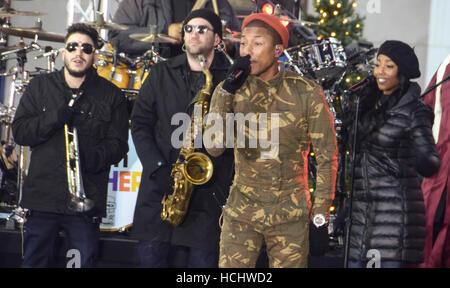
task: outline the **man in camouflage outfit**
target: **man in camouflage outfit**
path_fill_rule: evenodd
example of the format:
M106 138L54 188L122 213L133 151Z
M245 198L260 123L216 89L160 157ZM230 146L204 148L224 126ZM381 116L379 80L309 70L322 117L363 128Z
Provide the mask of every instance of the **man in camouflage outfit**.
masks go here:
M242 28L240 57L229 70L227 79L218 86L213 95L205 135L211 135L212 145L206 148L211 155L218 156L224 151L228 137L224 130L215 128L226 125L226 113L233 113L235 121L240 113L247 117L248 125L236 124L237 134L234 138L235 164L235 177L226 206L223 212L223 223L220 244L219 267L254 267L264 240L266 244L270 267L307 267L307 258L309 251L309 224L311 219L324 221L313 221L318 226L323 225L328 217L330 205L334 197L335 182L337 171L337 148L333 119L321 87L295 73L279 70L277 60L287 46L289 34L278 18L264 14L252 14L245 19ZM311 142L317 161L317 183L313 206L310 197L308 183L308 156ZM276 147L262 146L263 141L267 142L269 138L276 138L278 131L278 139L270 139ZM260 144L256 147L249 147L253 137L259 137ZM245 145L239 141L239 131L244 131ZM222 125L215 126L218 119L223 119ZM254 122L258 122L260 127L255 129ZM267 118L267 123L259 120Z

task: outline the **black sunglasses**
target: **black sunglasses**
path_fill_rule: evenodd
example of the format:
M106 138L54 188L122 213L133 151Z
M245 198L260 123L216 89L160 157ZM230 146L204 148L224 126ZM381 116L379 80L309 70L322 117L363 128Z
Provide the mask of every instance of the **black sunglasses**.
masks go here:
M84 53L88 54L92 54L94 50L94 46L88 43L84 43L82 44L81 45L81 49ZM75 42L68 42L65 49L69 52L73 52L74 51L80 46L79 43Z
M185 25L183 28L185 33L191 34L196 28L196 32L199 34L204 34L208 31L214 31L205 25Z

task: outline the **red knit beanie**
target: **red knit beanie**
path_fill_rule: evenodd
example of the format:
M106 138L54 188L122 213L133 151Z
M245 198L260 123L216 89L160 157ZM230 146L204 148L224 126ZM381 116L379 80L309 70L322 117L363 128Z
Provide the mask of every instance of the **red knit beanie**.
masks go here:
M289 37L289 33L287 29L281 22L280 18L270 15L263 13L255 13L246 17L243 22L241 30L243 31L246 26L253 21L258 20L259 20L265 23L274 29L280 36L282 40L285 49L288 45Z

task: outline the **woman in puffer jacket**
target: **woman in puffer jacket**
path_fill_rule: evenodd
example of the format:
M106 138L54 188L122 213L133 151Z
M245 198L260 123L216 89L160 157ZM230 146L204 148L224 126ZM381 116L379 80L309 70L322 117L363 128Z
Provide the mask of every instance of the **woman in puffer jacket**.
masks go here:
M419 174L424 177L430 177L439 170L440 161L432 134L432 127L434 119L433 111L419 100L421 90L418 84L409 80L420 77L418 58L410 46L399 41L386 41L379 49L373 77L370 77L367 85L359 91L360 103L355 165L352 217L352 226L350 235L349 268L362 268L377 261L370 261L381 256L379 263L382 268L401 268L408 264L423 262L423 251L426 233L424 200L420 186ZM348 131L354 131L351 126Z

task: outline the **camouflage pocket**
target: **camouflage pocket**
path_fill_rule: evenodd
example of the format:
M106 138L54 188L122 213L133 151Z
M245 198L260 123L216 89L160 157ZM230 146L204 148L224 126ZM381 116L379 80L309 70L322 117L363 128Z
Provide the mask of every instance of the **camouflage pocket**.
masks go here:
M296 190L292 193L285 199L279 203L277 208L275 209L275 213L277 213L280 220L279 224L283 223L296 222L301 219L305 219L309 218L309 211L307 202L306 197L303 193L299 193L300 189Z

